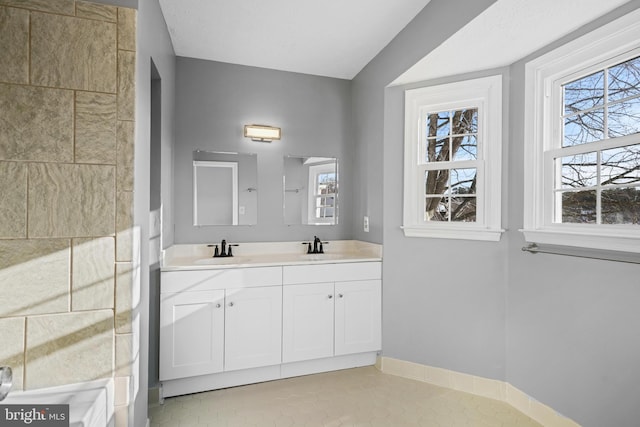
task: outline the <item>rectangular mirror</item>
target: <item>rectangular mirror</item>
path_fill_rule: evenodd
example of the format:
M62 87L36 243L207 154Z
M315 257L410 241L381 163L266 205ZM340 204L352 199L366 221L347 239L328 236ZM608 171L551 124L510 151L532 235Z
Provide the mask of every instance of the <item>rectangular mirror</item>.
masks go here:
M195 226L220 225L253 225L257 223L257 155L249 153L230 153L198 150L194 152L193 167L193 221Z
M286 225L334 225L338 223L338 159L326 157L310 157L284 156L284 174L283 178L284 190L284 220Z

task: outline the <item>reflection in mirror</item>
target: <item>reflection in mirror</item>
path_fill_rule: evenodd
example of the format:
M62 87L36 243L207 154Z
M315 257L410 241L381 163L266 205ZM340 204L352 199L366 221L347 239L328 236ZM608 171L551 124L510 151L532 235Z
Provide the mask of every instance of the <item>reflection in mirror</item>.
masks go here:
M193 180L194 190L193 199L194 225L198 226L213 225L255 225L257 221L257 154L215 152L198 150L193 153Z
M285 156L284 161L284 220L286 225L334 225L338 223L338 158L318 157L307 157Z

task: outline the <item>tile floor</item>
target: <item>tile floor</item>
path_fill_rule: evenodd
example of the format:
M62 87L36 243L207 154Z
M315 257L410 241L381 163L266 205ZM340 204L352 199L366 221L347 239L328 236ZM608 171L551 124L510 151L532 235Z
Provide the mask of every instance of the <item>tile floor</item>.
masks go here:
M364 367L207 392L165 399L164 405L155 405L150 408L151 427L236 427L291 426L295 427L318 426L371 426L390 427L413 426L445 427L460 426L487 427L540 427L538 423L524 415L505 403L457 391L382 373L374 367Z

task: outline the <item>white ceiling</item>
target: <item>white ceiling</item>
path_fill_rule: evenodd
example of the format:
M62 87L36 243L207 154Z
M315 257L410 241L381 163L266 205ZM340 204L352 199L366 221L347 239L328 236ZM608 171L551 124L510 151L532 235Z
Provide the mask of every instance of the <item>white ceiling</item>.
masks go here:
M629 0L499 0L491 6L398 78L391 85L396 85L505 66L513 63L629 1Z
M430 0L326 0L320 1L298 0L159 0L165 17L176 55L308 74L351 79L393 39L424 7ZM509 65L630 0L499 0L395 80L392 84L403 84Z
M429 0L324 0L320 1L300 0L159 0L171 37L176 55L267 68L347 79L351 79L372 59L422 10Z

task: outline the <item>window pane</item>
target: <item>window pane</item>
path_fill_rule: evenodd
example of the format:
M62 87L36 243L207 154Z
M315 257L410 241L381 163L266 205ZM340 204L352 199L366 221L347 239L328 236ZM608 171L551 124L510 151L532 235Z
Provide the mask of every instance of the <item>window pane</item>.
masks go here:
M603 104L604 92L604 72L600 71L591 75L587 76L563 86L564 92L564 108L565 114L570 114L592 108Z
M477 201L476 197L453 197L451 200L451 221L460 222L475 222L476 220Z
M474 135L468 135L470 136L458 137L454 137L452 142L453 156L453 161L477 160L477 137Z
M425 197L425 221L443 221L447 222L449 220L448 215L448 198L444 197Z
M640 94L640 57L625 62L609 69L609 102Z
M425 175L425 195L439 195L443 194L447 189L449 181L449 174L450 172L447 168L442 170L435 170L427 171Z
M604 109L600 109L568 117L565 118L564 129L564 136L563 147L572 146L602 140L604 137Z
M476 181L477 169L473 168L469 168L465 169L451 169L451 176L450 193L456 195L461 195L476 194Z
M596 223L596 190L590 191L566 192L562 193L562 223Z
M591 187L597 185L597 152L592 152L571 156L567 156L555 160L562 163L560 163L561 170L560 183L556 182L556 188L568 188Z
M450 126L450 115L449 111L442 112L429 114L427 119L428 137L445 136L449 136Z
M478 109L466 109L464 110L458 110L453 113L453 124L452 135L457 135L473 133L477 133L478 129Z
M619 188L604 190L602 192L602 199L601 203L602 219L602 224L640 224L640 187L635 187L631 188Z
M433 138L428 138L427 140L426 159L424 160L428 163L430 162L445 161L449 161L449 138L448 137L439 139Z
M602 185L619 184L627 184L640 182L640 144L629 146L606 150L602 150L602 158L601 181Z
M622 102L613 104L609 106L608 119L609 137L618 137L640 132L640 97Z

